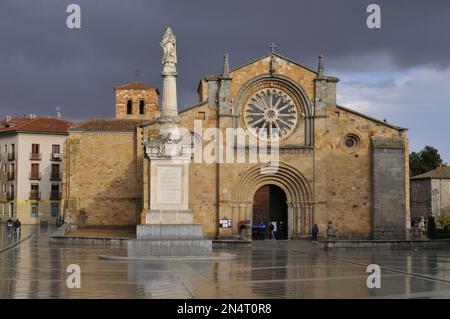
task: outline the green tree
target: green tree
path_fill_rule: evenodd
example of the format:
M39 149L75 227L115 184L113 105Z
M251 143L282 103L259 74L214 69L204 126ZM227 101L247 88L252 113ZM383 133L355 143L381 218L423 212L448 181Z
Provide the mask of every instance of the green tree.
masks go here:
M412 152L409 159L410 163L410 173L411 177L425 173L438 167L442 165L447 165L443 161L437 149L431 146L425 146L425 148L419 152Z

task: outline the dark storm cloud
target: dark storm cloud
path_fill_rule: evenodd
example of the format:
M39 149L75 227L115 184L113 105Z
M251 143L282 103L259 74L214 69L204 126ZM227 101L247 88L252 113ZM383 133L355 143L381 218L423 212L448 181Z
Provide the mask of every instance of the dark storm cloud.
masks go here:
M346 0L283 1L239 0L226 1L196 0L189 1L91 0L1 0L0 7L0 115L8 114L19 115L24 113L53 114L56 106L61 106L66 117L73 119L92 117L107 117L113 115L113 85L135 80L133 71L138 65L144 72L140 79L160 87L161 57L160 39L165 26L172 25L177 38L179 65L178 93L181 107L195 103L197 83L204 74L220 72L223 52L230 53L232 66L237 66L268 53L267 45L272 41L277 42L277 52L315 69L318 54L325 53L328 67L338 71L367 71L388 59L391 68L403 69L425 64L448 66L450 61L448 34L450 27L450 1L376 1ZM365 27L367 5L374 1L382 6L382 30L370 30ZM80 4L82 11L82 30L70 30L65 27L66 6L71 3Z

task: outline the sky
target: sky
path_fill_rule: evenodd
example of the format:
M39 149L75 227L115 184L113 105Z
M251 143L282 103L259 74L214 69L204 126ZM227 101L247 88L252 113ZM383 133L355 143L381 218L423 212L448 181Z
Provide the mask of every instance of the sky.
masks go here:
M272 40L277 46L277 52L309 68L316 69L319 54L325 54L326 74L339 77L337 96L339 104L408 129L411 151L419 151L427 144L437 148L446 162L450 163L449 131L450 109L450 0L419 1L415 0L279 0L275 1L257 0L163 0L159 1L139 0L0 0L0 118L31 113L43 116L56 116L56 107L60 107L64 118L74 121L91 118L110 118L114 116L114 86L136 80L135 69L141 69L140 80L161 88L161 49L159 42L166 26L171 26L177 38L178 72L177 86L180 109L196 104L198 82L204 75L221 72L223 53L229 53L231 68L236 67L267 54ZM81 29L68 29L66 8L73 2L81 7ZM367 5L377 3L381 9L381 29L367 29Z

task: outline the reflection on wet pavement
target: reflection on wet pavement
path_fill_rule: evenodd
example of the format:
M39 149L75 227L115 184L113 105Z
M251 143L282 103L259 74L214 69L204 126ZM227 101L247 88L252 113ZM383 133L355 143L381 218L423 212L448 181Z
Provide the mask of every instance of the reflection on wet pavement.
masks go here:
M33 235L30 239L24 241L14 248L0 254L0 298L362 298L383 297L406 298L450 298L450 250L431 250L327 251L303 241L255 242L251 248L225 249L227 253L238 254L235 260L170 262L118 261L99 260L98 255L126 255L125 249L93 246L50 244L49 237L55 228L41 229L37 226L23 226L22 238ZM366 268L370 263L382 266L381 289L369 289L366 285ZM81 289L69 289L66 285L66 266L77 263L81 268ZM0 250L8 245L6 226L0 224Z

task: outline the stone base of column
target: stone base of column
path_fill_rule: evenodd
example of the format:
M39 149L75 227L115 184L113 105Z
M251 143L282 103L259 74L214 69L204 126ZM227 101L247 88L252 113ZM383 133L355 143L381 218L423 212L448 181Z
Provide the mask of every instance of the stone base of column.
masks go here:
M193 224L193 213L188 210L150 210L146 216L146 224Z
M147 225L137 225L137 240L128 240L127 248L129 257L148 257L165 256L178 257L201 256L210 256L212 252L212 241L204 239L203 235L202 226L198 224L147 224Z

